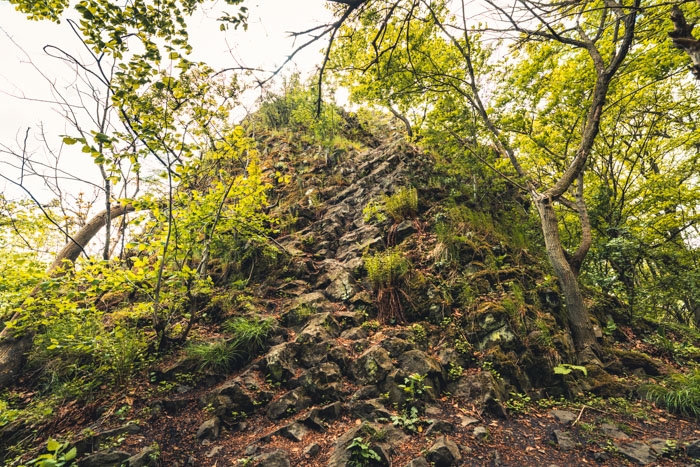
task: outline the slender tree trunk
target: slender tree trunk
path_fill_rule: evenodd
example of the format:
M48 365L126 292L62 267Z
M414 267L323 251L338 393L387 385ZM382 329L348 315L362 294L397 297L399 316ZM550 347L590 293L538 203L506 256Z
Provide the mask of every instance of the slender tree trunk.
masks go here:
M583 296L579 287L577 275L566 257L559 234L557 217L551 199L539 196L535 202L539 215L547 253L563 293L567 309L567 319L577 352L580 360L584 363L596 361L599 347L593 331L590 316L584 303Z

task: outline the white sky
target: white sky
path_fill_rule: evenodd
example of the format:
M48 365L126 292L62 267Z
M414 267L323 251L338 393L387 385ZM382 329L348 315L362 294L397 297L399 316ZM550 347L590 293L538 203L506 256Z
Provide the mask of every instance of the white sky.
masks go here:
M57 110L58 106L49 102L53 99L49 82L29 62L29 57L44 75L61 87L69 85L75 74L61 62L46 55L42 48L49 43L78 54L82 47L65 22L58 25L46 21L38 22L29 21L8 2L0 1L0 146L20 147L27 127L35 133L42 124L46 133L58 147L60 135L70 133ZM207 62L215 69L235 66L237 62L251 67L273 69L280 65L295 47L288 32L304 30L328 20L331 16L323 0L248 0L243 3L249 10L249 27L247 31L220 31L218 23L212 20L220 15L223 2L206 4L204 11L188 21L191 40L194 50L192 58ZM287 70L297 69L303 72L311 72L322 57L319 52L324 43L316 43L295 57L294 65ZM97 168L81 154L75 154L70 170L79 167L82 176L99 178ZM8 197L18 195L15 188L0 179L0 192L5 192ZM39 151L43 146L35 136L29 139L29 149ZM7 167L0 164L0 173L7 175ZM13 39L24 51L13 44ZM0 153L0 162L6 156Z

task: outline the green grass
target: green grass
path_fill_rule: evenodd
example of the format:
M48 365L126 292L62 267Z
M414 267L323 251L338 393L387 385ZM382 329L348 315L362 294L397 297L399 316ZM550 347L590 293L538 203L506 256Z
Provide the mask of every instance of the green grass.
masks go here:
M696 369L686 374L678 373L669 375L661 384L652 384L643 386L641 390L647 399L665 407L671 412L679 413L687 416L700 417L700 370Z

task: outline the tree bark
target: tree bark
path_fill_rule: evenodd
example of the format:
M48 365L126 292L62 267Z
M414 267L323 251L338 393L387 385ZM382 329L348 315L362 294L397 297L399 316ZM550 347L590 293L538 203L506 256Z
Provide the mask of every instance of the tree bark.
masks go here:
M85 247L100 230L105 226L108 219L111 220L136 210L131 204L124 205L116 204L111 206L110 210L104 210L96 215L73 237L73 241L69 241L58 254L48 270L49 274L60 267L64 260L74 263L83 251Z
M590 316L584 302L575 270L567 259L562 245L559 233L557 216L554 210L552 200L533 193L533 196L539 215L547 253L563 293L567 309L567 319L577 352L582 363L596 362L599 351L599 347L593 331Z

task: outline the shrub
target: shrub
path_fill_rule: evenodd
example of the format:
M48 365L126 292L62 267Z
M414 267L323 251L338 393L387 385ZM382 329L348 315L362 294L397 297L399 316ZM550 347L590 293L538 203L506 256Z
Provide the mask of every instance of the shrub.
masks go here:
M384 202L386 213L394 220L395 224L400 222L407 218L415 217L417 213L418 203L418 198L417 189L412 187L404 187L399 189L392 195L384 198Z
M224 330L233 335L235 348L246 354L252 356L263 348L267 341L267 339L274 328L275 322L274 318L238 317L226 322L223 326Z
M391 250L365 258L365 267L368 273L368 277L377 291L377 295L378 321L385 324L392 322L400 323L406 321L404 315L399 293L399 287L403 278L408 272L410 264L407 259L403 257L399 251L395 250Z
M208 370L216 372L225 372L231 370L235 364L242 356L232 343L232 340L220 339L212 342L207 342L191 343L186 349L187 356L198 363L200 371Z
M697 369L687 374L678 373L669 375L661 384L652 384L643 386L641 389L647 399L661 405L665 406L669 411L683 414L689 416L700 417L700 370Z
M368 274L368 279L372 282L376 289L395 287L409 270L409 263L407 259L403 257L400 251L396 250L387 250L389 251L378 253L373 256L365 257L364 264Z

